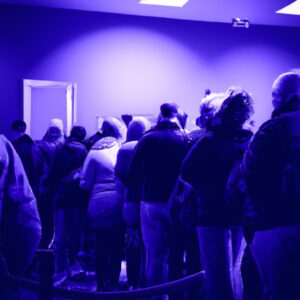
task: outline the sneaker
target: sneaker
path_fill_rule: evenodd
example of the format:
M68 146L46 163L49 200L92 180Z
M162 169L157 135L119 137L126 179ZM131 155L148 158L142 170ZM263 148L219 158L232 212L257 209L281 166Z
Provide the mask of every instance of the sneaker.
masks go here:
M53 286L56 287L60 287L64 286L68 278L68 273L65 271L61 272L60 272L53 275Z

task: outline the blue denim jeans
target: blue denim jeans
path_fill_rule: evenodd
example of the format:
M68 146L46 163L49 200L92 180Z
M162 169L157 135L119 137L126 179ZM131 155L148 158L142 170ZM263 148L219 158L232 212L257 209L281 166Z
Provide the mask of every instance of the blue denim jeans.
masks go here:
M264 300L280 300L284 299L293 300L299 300L300 298L300 245L300 225L281 227L268 230L258 231L256 232L251 246L253 255L256 260L260 272L264 287Z
M246 244L242 234L242 229L238 227L234 227L231 229L227 229L224 227L198 227L198 236L202 263L205 274L205 288L206 300L242 300L243 294L241 271L241 263Z
M141 210L140 208L142 234L146 252L146 271L145 269L146 284L149 286L157 285L163 283L167 281L167 269L168 247L167 233L168 227L168 220L167 216L168 208L166 203L152 202L141 202ZM158 297L154 299L159 299Z

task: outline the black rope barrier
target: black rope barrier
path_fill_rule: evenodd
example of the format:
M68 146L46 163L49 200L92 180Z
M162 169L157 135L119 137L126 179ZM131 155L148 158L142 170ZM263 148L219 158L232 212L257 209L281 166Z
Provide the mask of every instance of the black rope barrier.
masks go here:
M2 275L2 279L3 281L12 285L38 293L40 300L52 300L55 295L69 299L86 300L84 299L107 300L115 299L120 300L144 298L178 292L185 291L197 284L201 284L204 278L204 271L174 281L155 286L127 291L105 292L94 292L82 291L53 286L54 261L54 254L52 250L37 250L37 257L40 262L40 282L38 282L9 274Z
M76 299L80 300L91 299L99 300L116 299L120 300L131 299L135 299L155 296L167 294L171 293L176 292L184 291L202 282L204 277L204 272L202 271L175 281L170 282L163 284L146 288L138 289L129 291L107 292L91 292L72 290L64 288L58 287L53 287L51 292L47 289L48 295L52 297L57 296L63 297L69 299ZM4 281L8 283L14 284L19 287L30 290L34 292L41 293L41 283L18 277L9 274L4 277Z

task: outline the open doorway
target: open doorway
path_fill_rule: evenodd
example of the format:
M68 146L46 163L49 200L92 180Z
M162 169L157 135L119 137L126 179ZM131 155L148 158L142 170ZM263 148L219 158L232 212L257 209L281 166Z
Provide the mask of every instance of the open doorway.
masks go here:
M57 118L62 119L64 126L64 134L69 135L70 131L76 120L76 103L77 87L76 83L55 81L33 80L23 79L23 119L27 124L27 133L35 140L40 140L46 132L49 122L53 118Z

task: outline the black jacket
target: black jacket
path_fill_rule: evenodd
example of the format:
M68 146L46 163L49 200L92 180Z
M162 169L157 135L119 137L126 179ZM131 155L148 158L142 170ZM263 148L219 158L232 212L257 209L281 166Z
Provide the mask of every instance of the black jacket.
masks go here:
M86 147L82 144L78 142L74 141L66 141L64 145L58 150L56 154L52 176L52 186L54 186L56 191L55 200L55 209L62 208L73 207L78 208L86 206L86 201L83 197L84 192L80 190L79 185L79 172L81 168L86 157L87 153Z
M12 142L15 149L20 157L27 176L30 184L34 193L37 198L40 193L41 183L41 179L44 175L47 169L45 160L43 154L37 144L33 141L29 135L25 134L18 139Z
M259 229L296 224L300 224L300 112L285 113L266 122L260 127L253 140L244 158L241 168L242 175L246 185L247 200L245 210L245 224L254 226Z
M192 185L196 193L198 202L198 225L203 226L224 226L230 224L229 215L229 208L225 196L226 184L229 176L236 162L241 160L248 144L252 136L252 132L247 130L235 130L227 131L220 128L208 132L199 139L189 152L183 163L181 173L182 179Z
M177 124L169 121L164 121L159 123L142 137L136 146L131 163L129 174L128 184L127 201L137 202L144 201L167 203L171 194L180 171L180 167L186 153L188 143L188 139L185 133L181 130Z

